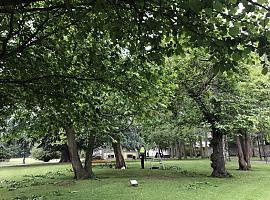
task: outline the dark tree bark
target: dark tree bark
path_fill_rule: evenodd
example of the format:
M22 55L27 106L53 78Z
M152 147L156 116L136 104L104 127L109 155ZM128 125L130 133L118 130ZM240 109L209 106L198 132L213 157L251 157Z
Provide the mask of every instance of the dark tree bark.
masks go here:
M241 138L242 136L237 135L236 137L237 151L238 151L237 153L239 166L239 170L248 170L247 162L245 160L243 150L243 144L241 140Z
M126 165L122 154L120 142L119 141L115 142L113 140L112 144L114 151L116 161L115 168L117 169L121 169L123 167L127 168L126 167Z
M217 129L213 128L212 129L212 141L211 141L213 149L213 153L212 153L210 158L212 162L211 165L211 166L213 169L211 176L216 177L227 177L230 175L227 171L225 167L225 161L223 151L223 134L220 133Z
M255 153L255 140L251 139L251 147L252 155L250 156L255 157L256 156Z
M74 174L74 178L78 180L82 179L86 179L89 178L89 174L87 172L83 167L78 153L78 149L77 144L75 138L75 132L73 128L71 127L65 127L65 129L67 137L67 143L70 155L72 166Z
M88 145L86 151L85 164L84 168L86 171L88 175L88 177L93 178L95 177L92 169L93 152L94 148L95 140L95 136L92 134L91 134L88 139Z
M184 159L187 159L187 154L186 145L184 141L183 146L183 153Z
M251 138L249 134L245 133L244 136L243 142L244 146L243 150L245 160L247 164L248 169L251 169L250 154L251 156Z
M257 142L259 151L259 155L261 161L262 160L262 156L260 143L259 136L257 138Z
M70 156L68 148L68 146L69 145L66 144L62 145L61 152L61 157L59 162L62 163L72 162L71 161Z
M245 133L246 134L238 135L236 138L237 145L238 151L238 155L239 169L242 170L249 170L251 167L250 159L251 147L251 140L250 135Z
M182 152L181 141L177 141L176 144L176 155L177 159L182 159Z
M193 156L196 157L197 157L196 145L196 141L193 141L192 144L193 151L192 149L193 153Z
M193 143L192 139L189 138L189 150L190 158L196 157L194 149L194 141Z

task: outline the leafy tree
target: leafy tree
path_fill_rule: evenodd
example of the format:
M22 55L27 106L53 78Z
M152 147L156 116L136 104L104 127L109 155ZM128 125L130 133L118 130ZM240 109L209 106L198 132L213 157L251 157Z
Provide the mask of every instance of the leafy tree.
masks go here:
M75 177L79 179L89 177L89 173L84 170L77 154L77 148L75 140L75 128L80 129L95 116L96 111L91 103L94 92L100 84L102 91L118 91L126 98L141 102L153 93L145 91L153 86L157 81L157 76L164 70L159 66L154 65L164 63L165 55L184 54L187 47L205 47L213 64L214 71L237 68L237 63L241 57L248 57L249 51L256 51L261 57L264 67L262 72L267 72L267 58L269 54L269 40L268 11L267 2L244 1L241 5L245 8L239 13L239 2L231 1L168 1L164 2L146 1L94 1L86 2L77 0L70 2L65 2L56 0L46 1L31 1L15 2L2 1L0 10L2 14L0 30L2 39L0 54L1 75L0 79L2 96L1 105L11 113L14 108L21 105L26 106L28 110L41 109L52 126L57 128L62 127L66 130L68 142L72 155ZM217 168L223 168L223 165L216 165ZM219 172L213 175L220 176Z
M10 153L10 149L7 148L4 144L0 143L0 161L4 161L8 160L12 157Z

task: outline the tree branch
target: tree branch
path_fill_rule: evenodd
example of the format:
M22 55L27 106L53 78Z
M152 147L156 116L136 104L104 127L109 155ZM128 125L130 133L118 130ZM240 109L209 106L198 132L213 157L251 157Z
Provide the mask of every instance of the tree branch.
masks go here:
M69 79L79 81L91 81L104 80L101 78L87 78L79 77L68 75L47 75L45 76L36 77L29 79L24 80L6 79L0 79L0 84L27 84L35 82L40 80L53 79Z
M258 3L251 0L247 0L248 2L261 8L266 9L264 10L270 11L270 8Z
M45 1L43 0L1 0L0 2L0 6L12 6L24 4L27 4L40 1Z

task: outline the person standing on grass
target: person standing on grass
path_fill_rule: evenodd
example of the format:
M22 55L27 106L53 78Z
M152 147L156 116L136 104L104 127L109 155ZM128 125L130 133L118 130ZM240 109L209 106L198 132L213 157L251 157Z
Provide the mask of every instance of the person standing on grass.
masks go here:
M144 165L145 155L145 150L144 145L142 145L139 152L140 157L141 161L141 169L144 169Z

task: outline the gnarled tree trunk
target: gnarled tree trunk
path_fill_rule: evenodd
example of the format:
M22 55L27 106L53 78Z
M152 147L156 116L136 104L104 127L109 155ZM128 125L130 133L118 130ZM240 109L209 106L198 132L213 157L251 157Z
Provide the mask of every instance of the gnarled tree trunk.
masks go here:
M239 166L239 170L246 170L248 169L247 164L244 158L244 155L242 147L241 140L239 135L236 136L237 152Z
M212 160L211 166L213 169L211 176L216 177L225 177L229 176L229 173L227 171L225 167L225 161L223 151L223 134L221 133L217 130L213 128L212 129L212 141L211 141L213 149L213 153L211 155L211 162Z
M120 142L118 141L113 141L112 144L114 151L116 161L115 168L117 169L121 169L122 167L126 167L124 159L122 154Z
M250 157L251 155L251 139L250 135L246 133L245 135L244 144L245 142L244 152L244 156L247 163L248 169L252 168L251 167Z
M89 176L87 172L83 167L78 153L78 149L77 144L75 138L75 132L73 128L71 127L65 127L65 129L68 143L67 141L67 143L70 155L72 166L74 173L74 178L78 180L82 179L86 179L90 177Z
M251 168L250 157L250 136L247 134L243 134L245 135L237 135L236 137L236 141L238 153L238 156L239 170L249 170Z
M84 168L88 175L88 177L93 178L94 178L94 174L92 170L92 167L93 153L95 141L95 136L92 134L91 134L88 139L88 144L87 146L85 160L85 164Z

